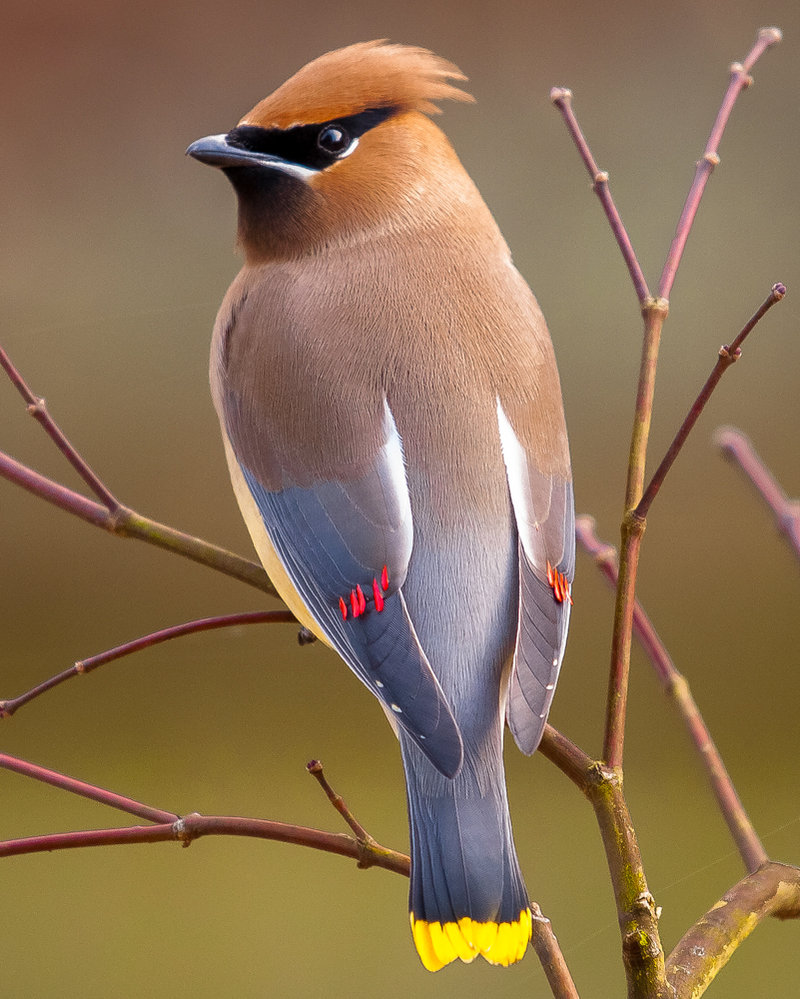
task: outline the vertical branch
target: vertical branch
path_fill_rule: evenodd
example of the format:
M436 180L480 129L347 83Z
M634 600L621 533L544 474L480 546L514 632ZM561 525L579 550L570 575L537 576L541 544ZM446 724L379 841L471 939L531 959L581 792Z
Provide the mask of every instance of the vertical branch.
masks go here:
M643 302L644 336L629 459L624 516L621 527L620 568L614 618L603 756L609 766L617 768L622 766L636 583L641 540L647 522L635 509L642 500L647 449L653 406L656 368L662 327L668 313L668 297L710 172L718 158L717 148L739 93L750 83L749 71L766 49L780 41L781 33L775 28L760 29L756 42L743 63L732 65L731 79L711 131L703 158L699 163L665 262L657 297Z

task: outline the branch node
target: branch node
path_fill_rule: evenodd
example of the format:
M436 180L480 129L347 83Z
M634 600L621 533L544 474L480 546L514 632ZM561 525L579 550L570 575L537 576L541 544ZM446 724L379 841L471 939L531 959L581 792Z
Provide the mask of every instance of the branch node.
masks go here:
M751 86L753 82L752 76L747 73L744 65L740 62L733 62L730 67L730 73L732 77L741 77L741 85L743 89Z
M173 823L172 830L174 838L182 843L183 848L189 847L196 835L187 824L186 819L200 817L198 812L193 812L188 816L179 818Z
M623 519L623 534L630 536L639 536L643 535L646 527L646 516L639 513L637 508L627 510Z
M733 363L741 358L742 352L740 347L736 347L732 349L730 345L722 345L719 349L718 356L728 363Z
M721 163L721 157L715 152L705 152L700 162L704 162L708 164L712 170Z
M669 313L669 302L667 298L649 296L643 301L641 309L642 315L646 317L649 314L658 314L662 316L665 321Z
M609 175L608 171L598 171L595 175L593 179L593 188L596 189L600 185L608 184L609 180Z

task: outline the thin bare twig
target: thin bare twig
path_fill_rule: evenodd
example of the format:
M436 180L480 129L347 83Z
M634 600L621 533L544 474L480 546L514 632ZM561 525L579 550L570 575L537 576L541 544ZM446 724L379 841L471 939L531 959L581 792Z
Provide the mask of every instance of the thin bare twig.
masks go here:
M551 102L558 108L590 176L592 180L592 187L602 205L631 277L637 296L642 307L651 297L644 275L623 222L610 193L608 173L600 170L579 125L572 106L572 92L566 88L554 87L550 93Z
M25 776L117 809L152 822L163 823L173 822L178 818L177 814L152 807L80 780L4 753L0 753L0 768L15 772Z
M772 511L779 531L787 538L796 556L800 559L800 501L788 498L781 486L757 453L748 437L736 427L720 427L714 435L715 442L727 457L736 462Z
M677 669L645 611L637 599L634 609L634 630L669 697L674 701L688 731L729 829L747 870L753 872L768 860L768 856L740 799L729 774L691 693L687 680ZM580 515L576 520L576 534L579 542L592 558L612 588L616 585L618 572L616 554L613 547L601 541L596 535L594 518Z
M747 336L768 311L786 295L786 287L781 283L777 283L772 286L770 294L740 332L731 344L720 347L716 364L688 413L666 453L664 458L651 479L636 509L636 514L643 519L647 517L651 505L661 487L666 476L685 443L690 433L720 380L727 369L741 357L741 347Z
M88 674L98 667L166 641L204 631L247 624L266 623L292 623L296 621L292 613L288 610L245 612L195 620L149 634L93 656L78 661L71 667L51 677L15 698L0 701L0 719L12 716L19 708L75 676Z
M346 804L342 796L335 792L324 774L322 763L318 760L311 760L306 767L308 773L314 777L322 788L328 799L336 810L340 814L359 840L365 842L373 840L363 826L359 823Z
M118 500L94 472L63 433L48 412L45 400L33 393L4 349L0 345L0 366L4 369L10 380L26 402L29 414L37 420L62 453L95 495L108 510L114 512L120 505Z
M665 299L669 298L676 275L705 187L714 168L720 161L718 150L722 136L733 108L741 92L752 84L752 77L748 74L764 51L782 41L782 33L777 27L766 27L759 30L756 41L742 64L733 62L730 68L730 81L709 136L702 158L697 163L695 175L684 205L660 278L658 296Z

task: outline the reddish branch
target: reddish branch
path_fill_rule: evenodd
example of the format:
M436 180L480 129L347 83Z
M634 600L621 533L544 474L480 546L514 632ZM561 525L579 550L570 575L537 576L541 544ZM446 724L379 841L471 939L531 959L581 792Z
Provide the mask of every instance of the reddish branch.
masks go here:
M720 347L717 362L673 440L664 458L651 479L635 511L638 517L645 519L652 503L669 471L717 385L728 368L741 357L741 347L745 339L767 312L785 296L787 288L781 283L775 283L769 295L730 345Z
M749 74L757 61L767 49L782 41L782 32L777 27L764 27L758 33L757 39L743 63L733 63L730 68L730 81L708 139L703 155L697 164L694 179L684 205L662 272L659 284L659 297L668 299L705 187L715 166L720 163L719 146L730 115L740 93L754 82Z
M580 127L572 107L572 92L566 88L553 88L550 93L551 102L558 108L590 176L592 180L592 188L599 199L629 271L637 296L642 308L651 296L646 281L629 236L611 195L609 187L609 173L600 170Z
M677 669L646 613L637 600L634 609L634 630L659 678L665 691L674 702L685 724L732 836L748 871L754 871L768 860L768 856L736 791L717 748L693 698L687 680ZM616 585L618 572L615 549L597 538L593 517L579 516L576 521L577 539L594 561L612 587Z
M101 666L152 646L177 638L204 631L247 624L266 623L291 623L296 620L291 612L287 611L262 611L237 613L196 620L161 630L141 637L101 653L78 661L71 667L53 676L13 699L0 700L0 719L12 716L19 708L64 682L76 676L87 674Z
M796 556L800 559L800 501L788 498L782 487L756 452L748 437L735 427L722 427L715 433L715 441L726 455L738 465L759 493L772 512L779 530L789 541Z
M150 821L153 825L59 833L0 842L0 857L64 849L177 840L186 845L203 835L235 835L268 839L305 846L355 859L360 867L376 866L408 876L411 865L407 856L379 845L372 837L367 836L362 840L343 834L331 833L301 826L266 820L226 816L204 816L194 813L182 817L176 814L155 808L57 772L4 754L0 754L0 767L16 772Z

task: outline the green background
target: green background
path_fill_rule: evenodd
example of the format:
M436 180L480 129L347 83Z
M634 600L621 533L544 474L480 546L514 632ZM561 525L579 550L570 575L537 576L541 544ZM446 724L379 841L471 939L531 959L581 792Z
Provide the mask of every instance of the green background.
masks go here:
M778 279L790 294L753 335L742 361L726 376L652 511L641 564L641 597L693 690L771 855L799 862L798 567L749 485L711 446L713 427L730 421L745 428L792 495L800 494L797 187L800 12L795 2L446 3L441 0L288 4L276 0L178 3L4 0L0 52L0 231L2 342L85 455L125 503L161 520L248 554L251 549L231 494L207 387L207 345L217 305L235 272L233 195L223 177L183 157L192 139L231 128L242 114L304 63L327 49L377 36L428 46L463 67L478 104L447 107L442 123L481 189L548 316L560 365L575 465L577 508L595 514L603 537L617 539L641 327L628 277L575 150L547 98L551 85L567 85L653 286L734 59L742 59L761 24L781 25L786 40L755 68L756 84L738 104L680 273L663 342L651 454L660 457L724 342L729 342ZM507 972L478 962L429 975L419 965L408 933L404 878L308 850L257 841L205 838L186 851L167 844L25 856L3 861L0 919L3 994L10 997L339 996L500 997L549 995L535 955ZM2 749L169 810L268 817L338 830L343 826L303 768L315 756L373 836L400 849L407 845L401 770L393 737L374 701L333 655L318 646L299 651L292 626L215 633L160 647L64 686L0 724ZM152 630L196 617L265 606L257 592L141 544L117 541L0 481L0 696L12 696L79 659ZM627 758L627 790L667 947L743 873L680 724L638 649L634 652ZM590 806L544 758L525 759L509 745L508 776L518 847L530 891L551 918L584 999L623 995L616 914ZM579 555L574 622L552 722L593 754L600 751L612 598L588 558ZM127 817L9 773L0 776L0 836L11 837L126 823ZM797 925L770 922L737 953L710 995L793 995L800 967ZM76 481L9 387L0 383L0 448L71 484Z

